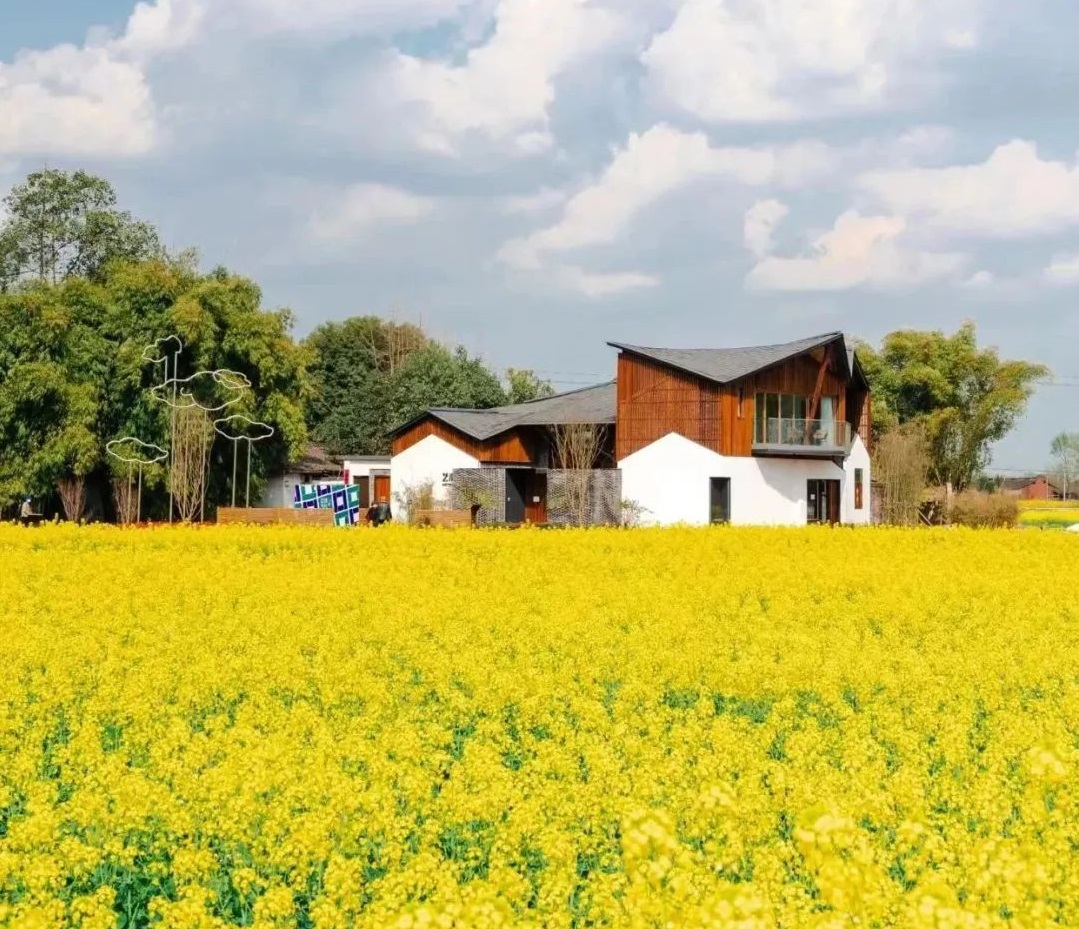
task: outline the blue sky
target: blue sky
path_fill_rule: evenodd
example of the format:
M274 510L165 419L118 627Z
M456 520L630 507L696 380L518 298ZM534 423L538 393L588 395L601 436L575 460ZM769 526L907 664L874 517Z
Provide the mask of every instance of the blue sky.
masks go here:
M896 327L953 327L968 317L1002 354L1049 363L1062 383L1041 388L1024 423L996 450L997 467L1044 468L1052 434L1079 427L1079 239L1079 134L1072 107L1079 88L1079 7L1063 0L817 0L373 0L95 0L2 0L0 46L0 188L43 163L90 169L112 179L126 207L159 225L172 247L198 246L206 265L225 264L260 281L268 304L293 307L301 336L320 322L359 313L393 314L482 353L494 366L533 366L566 388L612 375L609 341L711 346L777 341L838 329L873 341Z

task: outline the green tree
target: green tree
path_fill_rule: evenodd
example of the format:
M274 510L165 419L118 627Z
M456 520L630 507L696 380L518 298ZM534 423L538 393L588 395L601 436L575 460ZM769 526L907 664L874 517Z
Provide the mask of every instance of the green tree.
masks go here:
M25 182L14 187L3 200L6 217L0 225L0 292L8 291L21 282L32 281L56 283L69 277L100 279L109 263L115 261L137 261L163 257L163 249L155 227L133 218L129 212L118 209L116 193L108 181L81 171L71 173L50 169L31 174Z
M387 454L390 450L390 434L393 429L432 406L454 406L484 408L534 399L554 393L550 385L528 370L509 369L506 389L481 359L470 357L463 347L451 350L431 340L419 327L365 316L321 325L305 341L311 355L310 368L312 388L307 414L313 437L335 454Z
M532 370L509 368L506 375L507 387L506 391L508 402L512 404L527 402L539 398L552 396L555 392L551 382L539 378Z
M1074 487L1079 476L1079 433L1073 432L1063 432L1054 438L1051 444L1051 453L1054 464L1052 477L1061 485L1064 499L1067 500L1070 492L1074 494Z
M886 336L879 350L863 343L858 346L859 357L873 391L874 429L879 435L898 425L917 423L924 428L930 451L930 480L938 484L951 484L957 492L967 487L990 461L992 445L1006 435L1024 413L1037 381L1049 373L1045 366L1022 361L1002 360L994 348L978 348L975 325L967 322L951 337L941 332L898 331Z
M239 403L227 409L273 425L277 435L254 448L253 492L257 492L265 474L281 467L307 443L303 408L307 398L306 352L291 340L292 314L262 309L260 289L250 281L221 270L200 276L188 262L151 261L134 264L111 264L98 282L74 277L57 284L35 284L0 298L0 504L12 503L23 493L44 494L66 478L86 477L101 498L107 498L111 464L105 454L105 443L130 435L168 449L170 443L169 408L152 397L149 389L164 380L164 369L143 359L145 346L174 333L186 346L179 360L180 378L199 371L225 368L241 372L252 384ZM232 445L223 439L213 444L209 490L209 504L229 498ZM160 468L150 482L144 513L167 518L168 491Z
M389 412L391 379L413 353L426 348L430 341L418 326L385 321L371 315L320 325L305 341L310 354L311 396L306 413L313 436L334 454L385 454L388 450L387 434L393 426Z
M507 403L506 394L498 378L479 358L470 356L464 347L459 346L452 350L432 341L425 348L413 353L391 378L389 384L389 406L391 428L401 425L432 407L453 407L487 409Z

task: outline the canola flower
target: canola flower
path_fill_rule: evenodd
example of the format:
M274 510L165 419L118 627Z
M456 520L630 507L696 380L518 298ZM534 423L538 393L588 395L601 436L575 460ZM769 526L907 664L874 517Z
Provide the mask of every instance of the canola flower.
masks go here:
M398 927L711 927L746 929L873 927L1038 927L1079 925L1079 614L1074 581L1079 543L1066 533L868 530L444 531L217 528L149 530L0 528L0 927L161 927L165 929Z

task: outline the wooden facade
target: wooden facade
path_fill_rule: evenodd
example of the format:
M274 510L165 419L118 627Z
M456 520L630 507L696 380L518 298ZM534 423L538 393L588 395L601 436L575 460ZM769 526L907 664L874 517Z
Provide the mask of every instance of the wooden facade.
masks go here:
M723 421L720 386L686 373L681 372L655 361L623 352L618 357L616 455L619 461L673 432L715 451L721 453Z
M674 432L722 455L741 457L753 455L757 393L795 394L809 398L834 397L836 420L849 422L868 444L871 421L869 394L863 387L845 379L835 344L805 353L729 384L721 385L623 350L618 359L617 429L616 452L619 461Z
M430 436L436 436L476 458L482 463L529 464L533 462L534 454L520 430L514 429L486 441L478 440L429 415L393 439L393 454L398 455Z

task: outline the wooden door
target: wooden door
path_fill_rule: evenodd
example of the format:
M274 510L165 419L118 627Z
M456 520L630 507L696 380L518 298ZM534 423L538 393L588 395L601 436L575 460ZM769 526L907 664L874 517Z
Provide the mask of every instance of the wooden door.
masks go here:
M532 524L542 524L547 522L547 475L531 471L527 485L527 491L525 511L525 519Z
M365 510L372 505L371 492L371 481L369 476L363 476L354 478L355 485L359 487L360 505L361 509Z
M391 480L389 475L375 475L373 479L374 485L374 503L378 503L383 502L387 503L391 502Z

